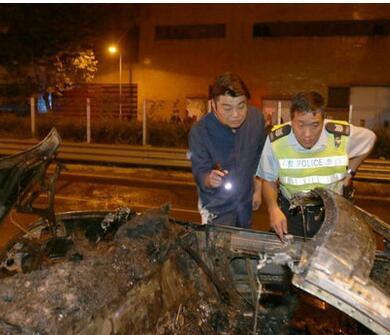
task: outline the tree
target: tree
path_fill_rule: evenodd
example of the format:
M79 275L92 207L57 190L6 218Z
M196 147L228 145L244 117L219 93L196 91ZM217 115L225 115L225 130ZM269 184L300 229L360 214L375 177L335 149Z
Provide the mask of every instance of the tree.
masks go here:
M47 95L51 93L61 94L64 90L71 88L75 83L87 82L92 79L97 69L97 62L94 48L105 33L114 31L114 35L123 35L136 12L133 5L89 4L13 4L9 5L0 5L0 45L8 47L0 47L0 63L8 72L8 82L19 85L24 88L26 96L33 94L42 94L45 98L48 106Z
M51 110L52 106L49 102L49 94L55 93L53 94L61 95L63 92L72 88L78 83L89 82L93 79L94 75L97 70L97 63L98 63L92 50L85 50L81 51L62 51L56 54L55 56L46 58L41 58L38 63L34 64L29 70L33 73L27 79L33 89L32 92L37 92L43 96L47 110Z
M49 94L61 95L64 91L72 89L77 84L88 82L92 80L97 70L97 62L94 52L89 49L76 51L76 50L61 51L53 56L42 56L27 64L16 66L9 66L8 69L9 76L12 76L13 82L23 88L23 92L26 96L37 95L42 96L45 102L47 111L51 111L52 107L49 101Z

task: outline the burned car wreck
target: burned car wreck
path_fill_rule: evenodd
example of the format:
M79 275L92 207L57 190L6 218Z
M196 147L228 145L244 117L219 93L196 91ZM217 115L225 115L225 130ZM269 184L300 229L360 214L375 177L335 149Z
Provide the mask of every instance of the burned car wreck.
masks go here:
M283 243L272 233L178 221L170 217L168 205L139 214L128 208L121 208L112 213L106 211L54 213L55 183L61 169L57 166L50 175L47 170L54 161L61 139L54 129L46 139L36 146L20 154L0 159L1 187L1 220L15 207L19 211L39 214L43 218L31 224L28 229L11 240L0 255L0 334L289 334L367 334L371 333L390 334L390 257L388 247L390 227L384 222L356 207L343 198L327 191L315 191L325 207L325 222L314 239L293 238ZM284 297L292 284L297 292L306 292L324 302L357 321L353 326L346 320L350 333L339 328L331 332L327 326L324 332L297 327L292 333L289 322L293 308L284 308L295 304L288 301L273 303L272 297ZM48 192L48 204L42 208L34 205L41 192ZM382 237L385 243L384 251L377 251L374 231Z

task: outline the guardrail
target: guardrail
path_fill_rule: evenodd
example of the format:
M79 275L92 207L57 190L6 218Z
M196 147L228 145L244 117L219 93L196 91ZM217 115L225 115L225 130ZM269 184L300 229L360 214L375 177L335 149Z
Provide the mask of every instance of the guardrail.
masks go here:
M190 169L191 163L188 157L188 149L167 148L144 146L118 145L74 143L63 143L60 148L58 156L58 160L92 164L111 163L125 165L132 165L156 167L165 167ZM375 159L366 159L359 169L355 179L362 180L368 180L382 182L390 182L390 161ZM35 140L18 140L0 139L0 155L2 156L15 154L24 150L39 142Z
M360 166L357 172L355 179L362 180L368 180L382 182L390 182L390 161L381 159L366 159Z
M191 164L187 157L187 149L161 148L146 146L117 145L101 144L71 143L67 142L61 144L58 155L58 160L91 163L114 163L132 165L155 166L160 166L178 168L190 168ZM30 140L8 140L0 139L0 155L4 156L18 153L38 143L38 141Z

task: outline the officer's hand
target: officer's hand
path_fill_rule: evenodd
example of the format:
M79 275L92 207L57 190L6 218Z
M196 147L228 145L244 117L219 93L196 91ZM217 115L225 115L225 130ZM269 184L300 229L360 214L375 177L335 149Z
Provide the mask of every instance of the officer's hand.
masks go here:
M343 185L342 190L344 198L353 202L354 198L355 190L353 186L352 176L351 175L347 175L344 179L343 181Z
M269 211L270 221L270 225L271 229L273 229L280 239L283 241L283 235L288 233L287 228L287 220L283 212L281 211L279 207L276 206Z
M255 190L253 195L252 204L252 210L254 211L258 210L262 202L262 198L261 189L259 190Z
M229 171L225 170L219 170L213 169L215 170L211 170L209 174L206 176L205 181L205 186L209 188L216 188L221 186L223 177L227 175Z
M345 178L343 180L343 186L345 186L346 187L351 185L352 183L352 179L353 179L351 175L347 174Z

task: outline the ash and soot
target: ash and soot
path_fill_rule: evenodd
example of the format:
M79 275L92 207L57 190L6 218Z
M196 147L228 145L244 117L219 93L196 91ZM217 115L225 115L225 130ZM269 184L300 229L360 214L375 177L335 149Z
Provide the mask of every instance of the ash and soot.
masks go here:
M64 221L69 239L72 241L62 261L41 262L41 269L25 273L19 273L0 280L0 334L7 334L220 334L246 334L247 332L239 320L240 312L222 300L213 284L187 252L183 249L181 236L187 233L184 228L173 227L169 222L169 218L165 209L148 211L140 216L127 212L129 220L118 228L114 236L114 228L107 234L107 225L93 223L99 228L94 230L90 220Z

